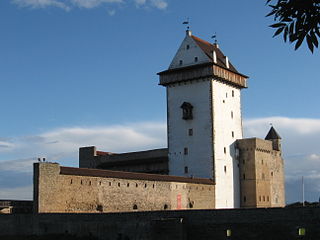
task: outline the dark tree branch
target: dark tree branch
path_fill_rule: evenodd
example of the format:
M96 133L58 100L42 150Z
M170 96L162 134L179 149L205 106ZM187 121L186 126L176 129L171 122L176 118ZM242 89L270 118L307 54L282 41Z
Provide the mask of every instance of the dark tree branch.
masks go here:
M269 26L276 29L273 38L282 32L285 43L288 39L290 43L295 43L295 51L299 48L305 39L311 52L313 52L315 47L318 48L318 40L320 37L320 0L266 0L266 2L271 9L267 17L273 16L274 20L276 23ZM272 4L274 1L275 5Z

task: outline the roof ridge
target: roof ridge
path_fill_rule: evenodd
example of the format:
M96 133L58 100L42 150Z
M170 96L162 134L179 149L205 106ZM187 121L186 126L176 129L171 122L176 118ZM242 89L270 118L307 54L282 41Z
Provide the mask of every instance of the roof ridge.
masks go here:
M198 37L194 35L190 36L194 39L203 43L211 46L214 47L214 45L209 42Z

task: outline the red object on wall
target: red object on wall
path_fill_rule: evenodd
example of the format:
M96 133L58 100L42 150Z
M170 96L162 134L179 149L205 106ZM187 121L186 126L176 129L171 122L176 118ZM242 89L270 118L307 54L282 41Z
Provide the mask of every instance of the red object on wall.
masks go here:
M177 208L178 210L181 209L181 194L178 194L177 197Z

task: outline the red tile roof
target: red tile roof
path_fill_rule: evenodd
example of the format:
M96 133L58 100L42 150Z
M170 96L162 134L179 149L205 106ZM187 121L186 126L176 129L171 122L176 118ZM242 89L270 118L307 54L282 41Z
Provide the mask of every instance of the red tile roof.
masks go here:
M210 59L213 63L213 59L212 52L214 51L216 52L217 60L217 65L224 68L227 68L226 63L226 57L219 48L217 44L212 44L204 40L192 35L191 37L193 38L193 39L202 50ZM229 63L229 69L234 72L237 73L239 73L238 72L235 67L231 64L230 60Z
M113 155L116 153L106 152L100 151L96 151L96 154L99 156Z
M214 185L214 181L210 179L200 178L190 178L177 176L173 176L154 174L138 173L128 172L116 171L104 170L92 169L80 168L64 167L60 167L60 174L65 175L91 176L94 177L117 178L123 179L138 180L158 181L173 182L177 182L188 183L201 184Z

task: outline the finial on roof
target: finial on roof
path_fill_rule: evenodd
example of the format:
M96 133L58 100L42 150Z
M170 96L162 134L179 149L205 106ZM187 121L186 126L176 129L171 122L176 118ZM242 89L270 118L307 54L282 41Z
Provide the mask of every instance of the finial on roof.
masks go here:
M182 23L183 25L187 25L186 35L187 34L189 36L191 36L190 26L190 22L188 17L187 20Z
M211 36L212 39L214 39L214 44L217 44L218 40L217 42L217 34L215 31L214 35Z
M213 39L214 39L213 46L217 48L219 48L217 37L217 33L215 31L215 34L210 37Z
M281 139L280 135L277 133L273 126L272 125L266 137L265 136L265 140L280 139Z

